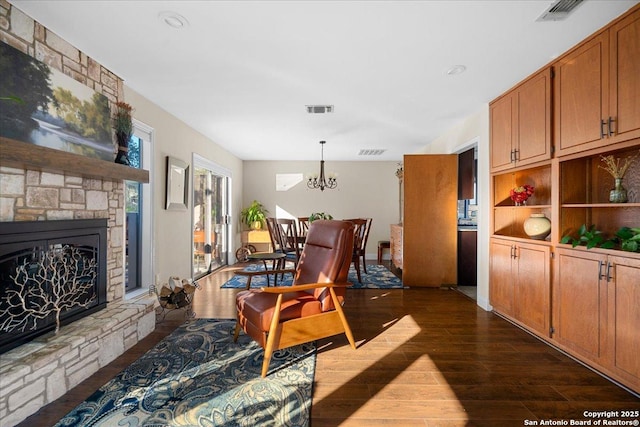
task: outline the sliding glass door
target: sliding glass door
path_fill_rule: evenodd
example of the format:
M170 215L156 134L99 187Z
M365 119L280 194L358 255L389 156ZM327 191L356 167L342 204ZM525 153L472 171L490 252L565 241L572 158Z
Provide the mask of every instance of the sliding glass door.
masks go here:
M193 197L193 264L193 277L197 278L228 264L229 232L230 221L228 212L230 181L230 172L216 164L194 154Z

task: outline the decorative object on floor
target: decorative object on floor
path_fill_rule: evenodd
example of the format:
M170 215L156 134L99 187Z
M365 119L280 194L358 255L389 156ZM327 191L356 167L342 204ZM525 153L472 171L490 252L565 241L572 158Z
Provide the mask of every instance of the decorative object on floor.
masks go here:
M367 273L362 274L362 283L357 281L357 274L353 266L350 267L348 281L352 283L351 289L403 289L404 287L401 280L391 272L384 265L373 265L371 264L367 266ZM223 288L246 288L247 277L235 276L221 286ZM260 275L252 277L251 288L258 288L267 286L267 281L265 276ZM284 279L279 281L279 286L289 286L292 281L291 275L285 275ZM264 270L264 267L260 264L250 264L245 270L252 271Z
M181 279L178 277L170 277L168 283L162 284L159 291L154 284L149 287L149 295L157 295L160 305L156 313L163 321L169 310L180 309L185 309L185 321L195 317L195 313L192 309L192 302L196 289L200 289L200 285L191 279Z
M551 221L542 213L533 213L524 222L524 231L530 238L538 240L543 240L550 234L551 230Z
M337 176L334 172L329 174L328 178L325 177L324 165L323 152L323 147L326 141L320 141L321 147L321 153L320 172L319 177L317 174L309 175L307 185L311 189L319 189L323 192L325 188L332 189L337 188Z
M271 364L271 375L265 379L261 378L262 349L246 335L240 336L237 343L232 342L235 320L198 319L192 323L181 326L121 373L102 387L57 423L57 427L67 426L104 427L123 425L219 426L224 425L248 425L308 426L312 397L312 389L315 367L315 344L306 344L275 352Z
M534 187L530 185L526 184L525 185L514 188L510 190L510 198L514 201L516 206L526 205L526 200L533 195L534 191Z
M241 212L241 221L252 230L261 230L264 226L267 215L269 212L261 203L254 199L250 206L244 208Z
M113 122L118 148L117 155L114 162L128 166L130 165L128 153L129 142L133 133L132 119L131 115L132 109L131 105L124 102L117 102L115 112L113 118Z
M610 191L609 200L612 203L624 203L628 201L627 190L623 187L622 182L624 176L628 169L634 162L638 156L638 154L633 155L625 158L621 165L621 158L615 158L613 155L601 156L601 161L606 165L598 165L598 167L608 172L614 179L614 188Z

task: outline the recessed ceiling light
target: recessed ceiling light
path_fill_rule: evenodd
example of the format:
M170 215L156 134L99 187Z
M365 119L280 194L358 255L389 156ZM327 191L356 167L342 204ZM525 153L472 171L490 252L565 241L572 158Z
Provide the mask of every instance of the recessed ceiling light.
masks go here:
M449 75L455 75L463 73L465 70L466 72L466 66L462 65L456 65L452 66L445 72Z
M181 15L175 12L169 11L165 11L158 14L158 19L165 24L175 29L180 29L189 26L189 21Z

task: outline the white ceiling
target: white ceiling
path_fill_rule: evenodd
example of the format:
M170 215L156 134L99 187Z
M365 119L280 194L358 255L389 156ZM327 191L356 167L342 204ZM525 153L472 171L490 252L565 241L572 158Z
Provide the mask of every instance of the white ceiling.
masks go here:
M19 8L124 79L125 84L244 160L318 160L320 152L319 140L326 140L325 160L400 160L403 154L415 152L533 72L639 2L635 0L585 0L566 21L535 22L552 2L545 0L507 1L185 1L9 0ZM173 11L185 17L189 25L182 29L170 28L158 18L161 11ZM308 115L305 104L332 104L336 112L323 115ZM357 156L360 149L387 149L383 156ZM466 65L467 72L447 76L447 69L456 64Z

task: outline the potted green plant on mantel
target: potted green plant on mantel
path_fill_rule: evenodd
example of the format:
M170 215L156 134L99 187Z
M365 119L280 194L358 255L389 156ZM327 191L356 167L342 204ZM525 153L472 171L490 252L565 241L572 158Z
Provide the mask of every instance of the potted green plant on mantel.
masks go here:
M115 111L113 117L113 125L118 146L117 155L115 159L115 163L124 164L122 165L130 166L128 152L129 142L133 133L132 116L131 114L133 109L132 106L124 102L117 102L115 106Z
M258 230L262 228L266 219L266 215L268 214L268 210L258 201L254 200L249 207L244 208L241 212L241 221L251 229Z

